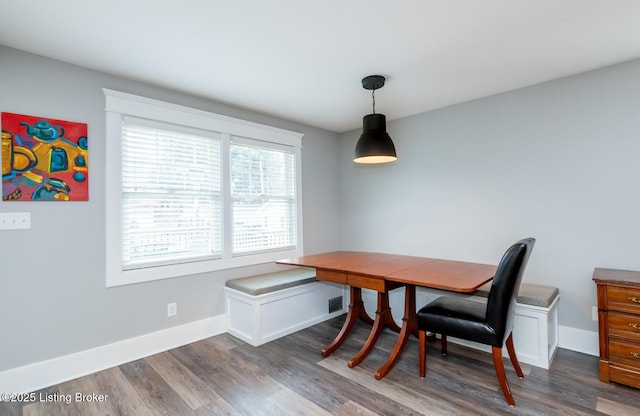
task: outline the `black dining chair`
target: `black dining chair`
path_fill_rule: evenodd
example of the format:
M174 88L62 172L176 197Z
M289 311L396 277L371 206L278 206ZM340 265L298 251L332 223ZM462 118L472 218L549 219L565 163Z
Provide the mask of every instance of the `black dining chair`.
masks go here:
M532 237L515 242L504 254L497 268L486 303L463 298L441 296L419 310L417 316L419 335L419 359L420 377L424 379L426 372L426 357L427 331L442 335L442 354L446 355L446 337L450 336L491 346L495 371L506 400L512 406L516 406L506 378L501 349L505 345L516 373L522 380L523 374L517 359L513 343L512 333L515 310L516 298L525 268L535 242Z

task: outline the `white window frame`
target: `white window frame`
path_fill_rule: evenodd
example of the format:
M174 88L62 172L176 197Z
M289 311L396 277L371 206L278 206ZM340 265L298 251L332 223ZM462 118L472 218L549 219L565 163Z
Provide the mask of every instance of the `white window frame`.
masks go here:
M192 108L103 88L106 102L105 112L106 116L106 286L111 287L215 271L238 267L269 263L279 259L300 256L303 252L301 164L301 152L302 134ZM228 163L229 145L232 135L274 144L287 146L295 149L296 179L297 245L292 249L231 257L230 250L223 250L223 258L185 263L180 263L143 268L124 270L122 259L122 236L121 232L122 216L122 182L121 150L122 138L122 117L126 115L222 133L223 140L222 161L223 235L227 236L231 226L230 199L230 176ZM231 242L223 241L223 248Z

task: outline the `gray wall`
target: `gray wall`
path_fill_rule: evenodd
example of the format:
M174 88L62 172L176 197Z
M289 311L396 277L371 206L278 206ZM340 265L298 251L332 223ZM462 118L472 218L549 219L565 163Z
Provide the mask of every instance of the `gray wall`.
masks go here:
M399 159L394 165L373 167L354 167L350 161L359 131L341 134L340 168L342 231L342 249L367 250L496 263L508 245L522 237L536 237L537 241L524 281L558 286L561 292L560 325L592 331L597 329L591 317L591 306L596 305L595 286L591 279L594 267L640 270L640 162L640 59L594 71L397 120L388 124L388 130L396 145ZM380 113L393 103L377 102Z
M0 371L48 359L224 313L223 287L226 279L264 271L269 265L105 289L105 222L104 99L101 88L110 88L304 133L303 164L304 247L306 253L342 249L371 250L495 263L509 243L529 235L539 239L524 280L557 286L561 289L560 324L595 331L590 309L595 303L595 291L591 276L594 266L640 270L640 229L636 216L640 200L640 82L640 61L635 61L390 122L388 128L398 149L399 161L391 166L356 167L350 162L359 131L340 135L55 61L0 46L0 110L89 123L90 202L0 202L0 212L31 212L32 230L0 232L0 322L4 334L0 346ZM166 318L167 302L178 302L178 317ZM379 102L380 112L393 103Z
M266 265L106 289L105 284L105 168L104 99L102 88L113 89L304 133L302 155L303 173L304 249L308 253L332 250L338 246L338 170L337 165L338 139L336 134L112 76L0 46L0 111L47 117L89 123L89 182L90 200L86 202L0 202L0 212L31 212L32 229L17 231L0 231L0 321L2 332L0 347L0 371L95 347L224 313L223 285L228 278L247 275L273 267ZM166 310L168 302L178 302L178 317L167 319Z

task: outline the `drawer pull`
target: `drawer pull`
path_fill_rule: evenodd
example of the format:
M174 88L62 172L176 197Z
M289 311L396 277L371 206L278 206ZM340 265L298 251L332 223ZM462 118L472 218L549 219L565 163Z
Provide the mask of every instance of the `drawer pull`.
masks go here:
M640 329L640 325L636 323L630 323L627 325L637 330Z
M640 353L634 352L630 352L630 355L637 359L640 359Z
M639 303L640 305L640 299L639 299L636 297L628 297L628 300L635 303Z

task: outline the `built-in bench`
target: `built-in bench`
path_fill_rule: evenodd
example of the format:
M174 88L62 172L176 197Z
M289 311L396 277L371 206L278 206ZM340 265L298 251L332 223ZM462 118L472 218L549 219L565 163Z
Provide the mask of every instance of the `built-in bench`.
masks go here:
M252 345L257 346L342 314L346 312L345 286L315 281L315 269L298 267L275 272L226 281L225 287L227 332ZM558 307L559 289L550 286L522 283L517 298L514 327L514 343L518 357L521 362L548 369L557 350L559 341ZM391 291L389 297L394 319L401 326L404 307L403 288ZM417 306L423 305L442 295L454 296L453 292L447 292L418 288L416 295ZM374 317L377 301L377 292L363 289L363 298L367 312ZM481 301L488 296L490 288L489 282L471 295L458 295ZM486 346L450 337L449 341L488 351Z
M557 350L559 342L558 306L559 292L557 288L550 286L522 283L517 298L513 334L515 347L518 358L521 362L548 369ZM395 321L401 324L404 298L403 289L398 289L390 293L390 303ZM418 307L424 305L440 296L457 296L451 292L448 292L418 288L416 295L416 300ZM370 315L375 311L376 303L376 293L372 291L362 291L366 310ZM488 296L491 284L487 283L471 295L458 295L481 301ZM491 351L487 346L451 337L449 341L482 350Z
M254 346L260 345L342 314L346 312L344 299L345 291L344 286L315 281L315 269L296 267L275 272L236 279L228 280L225 288L227 331L232 335Z

